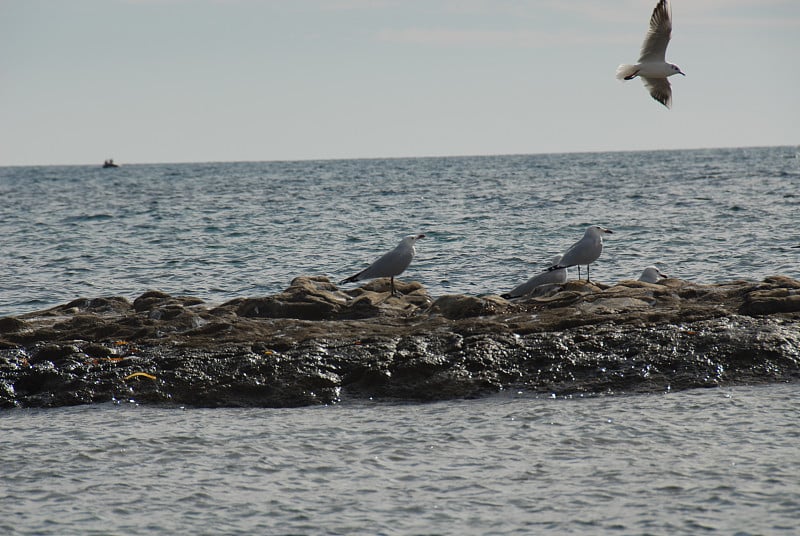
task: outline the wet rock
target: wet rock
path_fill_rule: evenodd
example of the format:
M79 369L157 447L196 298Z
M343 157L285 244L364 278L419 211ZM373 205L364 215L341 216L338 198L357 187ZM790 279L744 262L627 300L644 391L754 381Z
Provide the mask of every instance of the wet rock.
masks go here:
M9 333L21 331L27 327L27 325L25 322L14 317L4 317L0 319L0 333Z
M430 303L426 290L418 283L406 283L394 281L399 296L390 296L389 278L374 280L359 288L346 292L339 290L327 277L319 276L294 278L288 289L277 295L261 298L246 299L235 302L236 314L243 317L278 318L291 318L305 320L356 319L380 316L405 316Z
M143 294L134 300L133 307L137 312L176 309L180 309L199 305L205 302L198 298L187 296L174 297L160 291L152 290Z
M57 307L50 310L52 312L69 312L71 313L76 311L96 313L124 313L128 311L131 305L129 301L122 297L112 297L108 298L95 298L91 299L85 298L74 300L62 306Z
M509 311L510 309L509 303L504 299L497 296L476 297L459 295L445 295L434 301L428 312L431 314L438 314L453 320L474 317L495 315Z
M781 276L776 276L766 279L762 284L747 292L740 310L741 314L758 315L767 315L781 313L789 313L800 312L800 282Z
M134 300L133 307L137 312L148 311L154 307L169 301L171 299L171 295L155 290L146 292Z
M149 291L130 303L123 298L80 299L48 310L0 320L0 407L48 407L132 399L138 402L206 406L259 406L282 407L336 403L343 399L364 397L422 401L481 396L508 388L555 394L650 392L739 383L794 381L800 378L800 282L776 275L761 282L737 281L706 286L670 279L654 284L626 280L613 286L574 280L510 302L496 296L443 296L433 301L420 283L396 281L398 296L391 296L388 278L343 291L325 277L297 277L286 290L273 296L237 299L212 308L199 299Z
M114 354L114 350L104 345L96 343L91 342L84 345L81 350L89 356L96 358L106 358Z

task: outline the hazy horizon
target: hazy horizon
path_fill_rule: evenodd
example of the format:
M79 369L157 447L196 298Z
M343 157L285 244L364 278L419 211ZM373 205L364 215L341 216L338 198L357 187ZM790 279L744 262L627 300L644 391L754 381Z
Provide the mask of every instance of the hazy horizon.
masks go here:
M635 62L656 0L611 0L600 5L589 0L561 3L544 0L511 1L381 0L77 0L0 0L0 165L89 165L113 158L120 163L275 161L567 153L796 145L800 140L800 110L795 94L800 84L800 71L790 68L800 47L800 3L789 0L760 1L672 0L674 25L667 60L680 65L686 76L672 77L673 107L670 111L649 97L640 80L621 83L614 75L617 64Z

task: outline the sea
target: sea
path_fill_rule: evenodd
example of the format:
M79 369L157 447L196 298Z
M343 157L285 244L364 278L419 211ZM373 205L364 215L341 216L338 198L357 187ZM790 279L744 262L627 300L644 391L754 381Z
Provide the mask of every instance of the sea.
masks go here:
M797 535L800 506L800 400L796 383L756 387L743 386L638 396L574 398L530 397L514 392L481 399L421 404L394 404L370 401L300 409L196 409L148 407L125 403L53 409L24 409L0 411L0 505L0 534L11 535L95 536L149 534L190 535L510 535L560 534L689 535Z
M350 400L333 406L287 409L206 409L142 406L132 401L59 409L0 410L0 535L244 534L798 534L800 503L800 386L792 383L639 395L565 398L507 391L487 398L418 404ZM29 313L80 298L119 296L132 300L150 289L200 298L211 304L281 292L298 275L323 275L336 282L357 272L409 234L425 233L413 263L399 279L421 281L433 298L447 294L500 294L542 270L595 223L613 230L590 276L608 285L636 277L651 264L672 276L700 284L759 279L778 274L800 279L800 152L799 146L662 151L275 162L134 164L112 169L89 166L0 167L0 317Z

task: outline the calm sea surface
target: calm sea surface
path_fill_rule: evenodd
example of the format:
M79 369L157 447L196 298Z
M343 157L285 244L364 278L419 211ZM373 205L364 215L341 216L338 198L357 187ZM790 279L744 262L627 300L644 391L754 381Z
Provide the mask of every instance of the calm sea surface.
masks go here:
M193 409L141 407L127 403L44 410L9 410L0 412L0 504L0 533L10 535L253 534L469 534L797 534L800 508L800 401L797 384L701 390L645 396L568 399L530 398L512 394L479 400L411 405L369 403L298 409Z
M800 398L795 384L703 390L659 395L576 399L531 398L512 393L480 400L408 405L364 403L301 409L181 410L123 403L61 409L0 411L0 535L258 534L797 534L800 508ZM141 165L105 170L94 167L0 167L0 316L29 312L83 297L122 296L132 299L149 289L200 297L211 303L279 292L297 275L327 275L336 280L354 273L410 233L425 233L417 258L403 278L421 281L432 295L500 293L523 281L579 238L589 223L613 228L592 278L607 283L637 277L644 266L655 264L672 276L704 283L800 274L800 192L800 158L796 147L750 149L307 162Z
M83 297L122 296L132 299L150 289L199 297L213 303L282 291L297 275L327 275L338 281L360 270L407 234L422 232L429 236L417 245L418 256L403 278L421 281L433 296L451 293L481 294L505 292L547 265L550 259L581 237L586 226L598 223L614 230L599 261L592 267L593 279L610 284L638 276L643 268L654 263L671 276L705 283L765 277L776 273L800 278L800 250L789 247L800 243L800 149L793 147L742 149L372 160L152 165L133 165L104 170L97 167L0 167L0 316L30 312Z

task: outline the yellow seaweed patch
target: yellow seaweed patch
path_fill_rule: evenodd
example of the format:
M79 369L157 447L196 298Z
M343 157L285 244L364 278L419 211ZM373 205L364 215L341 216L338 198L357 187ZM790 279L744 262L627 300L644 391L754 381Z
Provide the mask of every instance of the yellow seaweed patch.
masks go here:
M141 376L152 380L156 380L158 378L154 375L143 372L135 372L125 377L124 380L126 381L132 378Z

